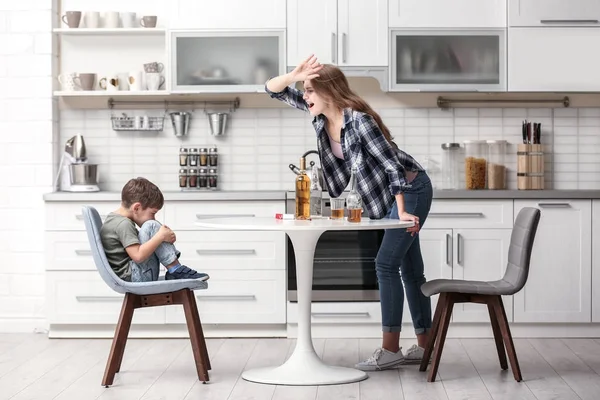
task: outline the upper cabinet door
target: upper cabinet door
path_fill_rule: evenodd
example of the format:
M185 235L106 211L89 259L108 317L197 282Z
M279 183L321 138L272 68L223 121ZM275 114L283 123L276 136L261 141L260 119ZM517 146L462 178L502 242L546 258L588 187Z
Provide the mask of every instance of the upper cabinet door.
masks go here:
M553 26L557 25L568 26L600 26L600 1L594 0L509 0L509 26Z
M388 66L388 0L338 0L338 65L343 66Z
M389 0L389 27L394 28L412 27L417 28L465 28L469 27L482 28L506 27L506 0Z
M288 52L287 65L294 66L314 53L321 63L337 63L338 34L337 29L337 0L287 0L287 46Z
M560 27L552 28L512 28L509 33L508 48L508 91L543 92L596 92L600 90L600 55L597 50L600 39L600 29L594 28Z
M171 18L171 28L180 29L280 29L286 27L286 6L283 0L229 0L209 1L187 0L175 0L172 6L176 7L175 18Z

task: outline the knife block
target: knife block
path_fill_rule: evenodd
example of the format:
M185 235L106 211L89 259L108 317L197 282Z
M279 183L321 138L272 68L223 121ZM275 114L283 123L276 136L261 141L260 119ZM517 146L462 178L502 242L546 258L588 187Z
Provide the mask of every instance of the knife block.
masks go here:
M517 188L520 190L540 190L544 189L544 158L543 145L539 144L517 144Z

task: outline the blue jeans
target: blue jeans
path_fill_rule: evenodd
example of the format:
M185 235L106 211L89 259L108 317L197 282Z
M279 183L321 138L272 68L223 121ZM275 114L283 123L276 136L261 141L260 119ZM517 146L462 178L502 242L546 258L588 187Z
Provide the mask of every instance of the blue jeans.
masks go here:
M162 242L151 256L143 262L137 263L130 261L131 272L131 282L140 282L157 281L159 276L159 272L161 264L166 266L174 262L180 257L181 253L177 250L173 244L166 242ZM141 227L138 234L140 244L146 243L159 231L161 224L155 220L147 220Z
M376 258L376 270L379 286L382 317L382 331L387 332L401 332L404 301L404 288L406 295L416 335L423 334L431 328L431 305L430 298L423 295L420 288L426 281L424 274L424 264L420 248L419 234L412 235L404 229L386 229L384 236ZM404 191L405 212L417 216L422 227L426 221L432 202L433 191L430 179L425 172L419 172L411 183L412 187ZM385 218L399 219L397 205L395 202Z

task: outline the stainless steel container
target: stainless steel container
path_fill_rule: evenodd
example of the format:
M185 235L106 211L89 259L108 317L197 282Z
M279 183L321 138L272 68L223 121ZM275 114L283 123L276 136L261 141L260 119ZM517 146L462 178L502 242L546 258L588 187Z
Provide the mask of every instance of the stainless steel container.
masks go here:
M170 116L175 136L181 137L182 136L186 136L188 133L191 115L191 113L187 112L173 112L169 114Z
M69 165L70 181L72 185L98 185L98 164L77 163Z
M226 127L228 117L229 113L215 112L213 113L208 113L209 122L211 130L211 134L214 136L219 136L224 135Z

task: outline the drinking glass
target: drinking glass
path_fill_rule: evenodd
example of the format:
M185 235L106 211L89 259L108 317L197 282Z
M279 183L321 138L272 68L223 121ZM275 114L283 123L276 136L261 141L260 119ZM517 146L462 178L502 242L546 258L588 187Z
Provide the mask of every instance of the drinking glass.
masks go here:
M344 217L344 209L345 199L343 198L331 198L331 219L343 219Z

